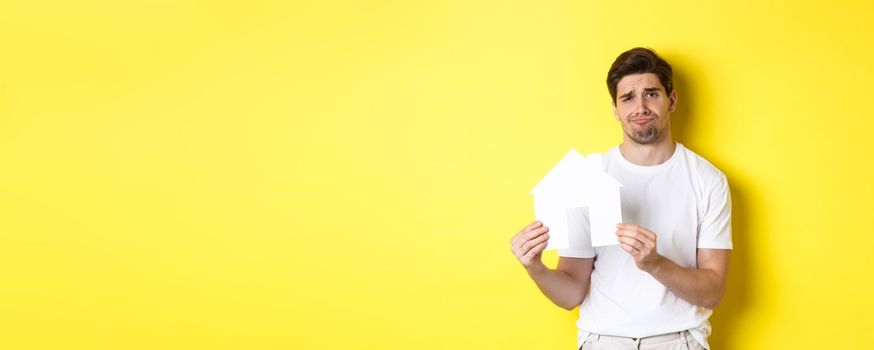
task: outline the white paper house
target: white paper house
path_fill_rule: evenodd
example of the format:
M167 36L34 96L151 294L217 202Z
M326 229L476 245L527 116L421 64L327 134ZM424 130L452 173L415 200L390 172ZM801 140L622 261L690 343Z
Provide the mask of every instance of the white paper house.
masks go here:
M549 239L546 249L558 249L582 247L593 247L618 244L615 234L617 224L621 222L620 183L605 172L601 154L590 154L584 157L572 148L546 175L530 192L534 197L535 216L549 228Z

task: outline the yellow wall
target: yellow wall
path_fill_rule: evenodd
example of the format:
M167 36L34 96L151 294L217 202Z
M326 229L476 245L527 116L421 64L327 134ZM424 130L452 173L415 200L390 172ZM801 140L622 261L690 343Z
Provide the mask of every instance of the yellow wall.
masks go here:
M716 311L712 341L719 349L871 348L874 187L872 85L874 78L874 5L848 2L632 2L383 1L299 2L243 1L6 1L0 10L0 349L573 349L576 313L563 311L541 296L509 251L509 237L534 218L529 190L570 146L582 152L602 152L621 141L604 82L608 66L619 52L637 45L654 47L674 65L680 104L674 120L680 140L728 174L734 198L735 249L727 299Z

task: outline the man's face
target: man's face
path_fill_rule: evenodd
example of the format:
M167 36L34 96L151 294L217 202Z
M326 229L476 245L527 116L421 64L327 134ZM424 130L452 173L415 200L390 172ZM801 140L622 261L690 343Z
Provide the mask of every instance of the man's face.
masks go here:
M617 84L617 101L613 108L614 115L621 124L626 135L638 144L649 144L662 140L670 129L670 120L669 116L676 108L677 98L675 89L669 96L655 73L644 73L624 76Z

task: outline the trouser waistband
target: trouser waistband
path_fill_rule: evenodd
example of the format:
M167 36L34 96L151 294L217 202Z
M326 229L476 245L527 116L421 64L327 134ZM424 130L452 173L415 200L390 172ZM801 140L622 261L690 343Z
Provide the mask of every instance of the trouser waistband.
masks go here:
M675 332L651 336L638 338L617 336L603 335L592 333L586 338L594 341L603 339L618 340L624 340L634 342L640 344L653 344L662 343L678 339L682 339L688 341L692 339L688 331L681 331L679 332Z

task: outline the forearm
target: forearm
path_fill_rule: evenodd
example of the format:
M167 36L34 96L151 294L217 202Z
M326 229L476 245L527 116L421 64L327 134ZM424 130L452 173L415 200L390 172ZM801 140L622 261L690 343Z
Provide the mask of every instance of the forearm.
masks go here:
M693 304L710 309L715 308L721 300L725 292L721 277L715 270L700 268L688 268L680 266L664 256L659 261L649 272L652 276L677 296L686 301Z
M537 263L526 269L531 278L535 283L543 294L555 304L567 310L571 310L580 304L583 300L588 290L589 282L588 278L583 281L576 280L570 275L562 271L550 269L542 263Z

